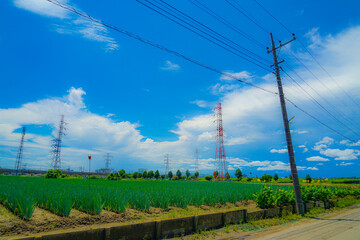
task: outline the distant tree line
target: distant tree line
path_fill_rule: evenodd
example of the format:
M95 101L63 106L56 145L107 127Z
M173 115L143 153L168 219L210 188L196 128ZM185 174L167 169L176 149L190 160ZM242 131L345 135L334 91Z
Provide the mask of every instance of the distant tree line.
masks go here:
M149 179L162 180L166 179L173 180L184 180L197 179L199 176L199 172L195 172L194 175L191 175L190 171L187 169L184 176L181 171L177 170L176 174L174 175L172 171L169 171L166 175L162 174L161 175L157 169L155 172L153 170L141 172L135 172L131 174L127 174L125 170L123 168L122 170L109 174L107 177L108 180L112 180L131 179Z

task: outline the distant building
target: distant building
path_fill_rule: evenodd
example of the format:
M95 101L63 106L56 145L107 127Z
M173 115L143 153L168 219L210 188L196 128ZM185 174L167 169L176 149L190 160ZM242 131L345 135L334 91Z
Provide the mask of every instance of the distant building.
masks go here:
M113 172L113 169L109 169L101 168L103 169L99 169L95 170L95 173L105 174L109 174Z

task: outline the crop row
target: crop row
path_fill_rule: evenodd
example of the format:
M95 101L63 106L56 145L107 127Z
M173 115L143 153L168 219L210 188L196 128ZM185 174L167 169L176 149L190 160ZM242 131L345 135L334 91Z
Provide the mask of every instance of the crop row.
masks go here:
M253 194L260 191L261 186L256 184L245 184L221 182L164 181L114 181L102 180L66 179L47 179L41 178L0 176L0 202L16 214L23 218L28 219L32 216L33 211L36 206L50 211L61 216L69 216L71 209L74 208L84 212L96 215L100 214L103 209L119 213L124 212L126 208L130 208L144 211L148 211L152 207L167 209L171 206L182 208L186 208L190 205L197 206L205 205L214 206L219 203L224 204L228 202L234 203L238 201L253 199ZM288 188L288 186L278 186L282 188Z

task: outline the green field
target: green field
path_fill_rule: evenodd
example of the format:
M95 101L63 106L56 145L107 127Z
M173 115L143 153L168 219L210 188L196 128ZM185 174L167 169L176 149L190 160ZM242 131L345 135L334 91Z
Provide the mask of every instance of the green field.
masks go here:
M86 180L84 179L48 179L36 177L26 177L0 176L0 202L17 215L26 219L30 219L35 207L39 207L50 211L61 216L68 216L72 208L85 212L96 215L100 214L103 209L115 212L124 212L126 208L130 208L143 211L147 211L152 207L167 209L171 206L183 208L187 208L189 205L198 206L204 205L215 206L216 204L235 203L239 201L253 199L253 194L259 192L263 185L226 182L170 181L151 181L133 180L111 181L103 179ZM291 186L273 186L277 188L289 189Z

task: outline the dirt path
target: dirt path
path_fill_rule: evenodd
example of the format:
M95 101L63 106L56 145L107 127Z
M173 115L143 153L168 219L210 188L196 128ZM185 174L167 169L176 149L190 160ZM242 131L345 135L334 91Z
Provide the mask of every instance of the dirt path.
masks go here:
M284 229L275 233L267 233L266 236L258 236L250 239L268 240L273 239L282 240L289 239L296 240L319 239L333 240L337 239L344 240L360 240L360 208L356 208L350 210L343 213L332 215L325 217L318 218L314 218L308 222L300 225L288 226L287 229Z
M340 240L360 240L360 205L356 208L345 210L321 217L306 219L293 223L285 225L273 227L255 232L252 232L233 234L229 237L223 238L216 238L219 240L287 240Z

